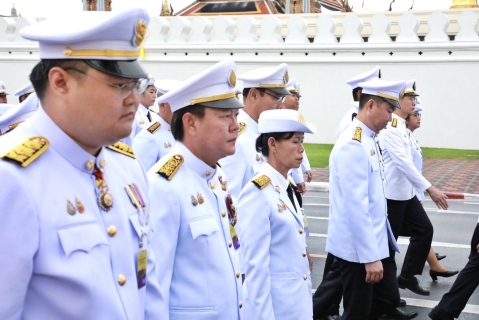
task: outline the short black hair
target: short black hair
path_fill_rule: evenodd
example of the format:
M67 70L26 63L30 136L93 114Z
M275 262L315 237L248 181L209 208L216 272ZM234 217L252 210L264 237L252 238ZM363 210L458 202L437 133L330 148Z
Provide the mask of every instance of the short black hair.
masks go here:
M352 93L353 97L353 101L358 101L358 91L362 90L362 88L360 87L355 87L357 88L353 89Z
M271 137L278 141L283 140L288 140L292 138L294 136L295 132L277 132L275 133L268 133L260 134L256 141L255 146L257 152L261 152L264 156L268 157L269 155L269 148L268 141Z
M43 59L33 68L29 77L32 84L39 99L42 100L44 98L49 80L48 78L50 70L55 67L59 67L65 69L69 67L73 67L85 73L88 69L88 65L82 60L62 59ZM76 77L84 76L76 72Z
M191 113L199 118L203 118L205 114L205 110L206 106L200 105L190 105L180 109L174 112L171 122L171 131L174 139L178 141L183 141L184 136L183 120L182 122L183 116L187 113Z
M387 102L387 101L380 97L374 95L366 94L361 94L359 102L359 110L362 110L365 104L371 99L375 101L378 105L381 105L383 103Z

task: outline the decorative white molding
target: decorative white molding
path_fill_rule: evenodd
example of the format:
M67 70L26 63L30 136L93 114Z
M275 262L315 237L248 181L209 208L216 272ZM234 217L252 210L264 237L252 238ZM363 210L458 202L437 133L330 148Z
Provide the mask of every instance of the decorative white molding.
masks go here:
M16 27L16 36L14 40L16 42L32 42L29 40L27 40L20 36L19 32L25 27L37 23L37 20L33 18L27 17L21 17L16 20L15 29Z
M425 36L425 42L446 42L450 41L449 37L446 33L449 26L449 20L445 14L441 12L434 12L428 19L428 23L430 28L430 32Z
M205 43L210 41L211 37L211 32L213 24L210 19L208 19L205 17L198 16L193 19L191 23L192 34L189 40L190 43Z
M349 13L343 20L344 33L340 40L340 43L360 43L365 42L361 35L361 32L364 26L363 21L359 19L359 17L353 13Z
M233 33L235 28L235 22L232 18L225 16L218 16L214 18L213 23L214 34L211 38L211 42L218 43L226 43L234 41Z
M167 20L163 18L156 17L152 17L150 21L149 26L147 33L147 37L145 41L145 43L166 43L168 39L169 26L170 22Z
M458 23L460 30L456 36L454 41L478 41L479 37L477 32L478 22L478 16L474 11L470 10L466 10L462 12L458 19Z
M307 26L306 20L299 16L294 16L289 19L287 24L288 26L289 33L285 40L285 44L308 44L310 43L309 39L305 35L306 30Z
M171 33L170 36L167 41L169 43L184 43L188 42L189 38L190 28L191 24L189 20L186 18L178 16L177 16L170 20L170 25L169 25Z
M282 25L280 20L274 15L269 15L263 19L261 24L263 33L258 41L261 43L284 43L283 39L281 35L281 31Z
M336 28L336 24L335 20L331 17L327 15L322 15L317 19L316 26L317 24L318 33L314 40L314 44L318 44L337 43L338 41L334 34Z
M371 25L373 32L368 39L368 43L388 43L393 41L389 35L389 31L391 27L391 23L387 16L383 14L376 14L371 20Z
M401 16L398 23L401 29L400 34L396 37L396 42L419 42L420 40L417 34L417 31L419 27L419 21L417 17L413 13L407 12Z
M250 16L245 16L239 18L236 25L238 30L238 33L235 39L235 42L240 43L245 43L258 42L258 37L256 36L257 32L258 24L257 20Z

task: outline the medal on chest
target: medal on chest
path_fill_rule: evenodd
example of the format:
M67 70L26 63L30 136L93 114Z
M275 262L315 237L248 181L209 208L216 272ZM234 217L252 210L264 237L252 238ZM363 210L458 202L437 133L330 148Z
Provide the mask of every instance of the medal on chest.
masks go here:
M240 244L239 239L236 232L235 227L234 227L237 221L237 214L235 205L233 203L232 197L230 193L229 192L226 198L226 205L228 212L229 223L230 231L230 235L231 235L234 248L236 250L240 248Z

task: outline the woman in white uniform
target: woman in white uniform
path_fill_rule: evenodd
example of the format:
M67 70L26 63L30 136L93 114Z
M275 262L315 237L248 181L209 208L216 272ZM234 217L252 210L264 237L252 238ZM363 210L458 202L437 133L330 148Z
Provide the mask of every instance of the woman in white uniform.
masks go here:
M256 149L268 159L257 175L245 185L238 198L238 215L237 230L243 250L247 292L246 302L243 308L244 319L257 320L308 320L312 318L312 294L309 265L307 255L303 217L299 205L287 178L288 170L301 166L304 148L302 144L305 133L314 133L317 129L311 124L305 122L303 116L296 110L279 109L266 111L260 115L258 123L259 136L256 142Z
M409 115L406 119L406 123L408 133L410 136L411 149L413 154L413 158L414 164L418 171L422 174L423 154L418 142L418 141L413 132L420 127L421 123L421 113L423 109L420 105L419 99L413 113ZM438 260L445 258L445 256L438 257L431 246L431 248L427 258L427 261L430 267L430 275L433 280L436 281L438 277L450 277L455 275L459 272L456 270L449 270L441 265ZM424 193L417 193L417 197L422 204L424 204L425 196L424 198Z

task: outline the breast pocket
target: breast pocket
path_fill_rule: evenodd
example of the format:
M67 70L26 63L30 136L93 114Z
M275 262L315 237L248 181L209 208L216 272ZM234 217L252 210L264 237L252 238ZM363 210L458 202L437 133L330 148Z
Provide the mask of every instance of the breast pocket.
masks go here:
M376 171L378 171L380 167L379 164L379 162L372 162L371 164L371 168L373 172Z
M59 236L62 247L66 256L69 256L72 252L79 251L83 251L87 253L91 251L95 247L99 245L108 245L107 239L105 234L96 223L87 223L89 224L77 225L64 228L57 231Z
M215 232L220 231L220 229L218 225L212 216L204 216L191 220L189 224L190 225L190 229L193 239L195 239L200 236L203 235L208 236L214 233Z

